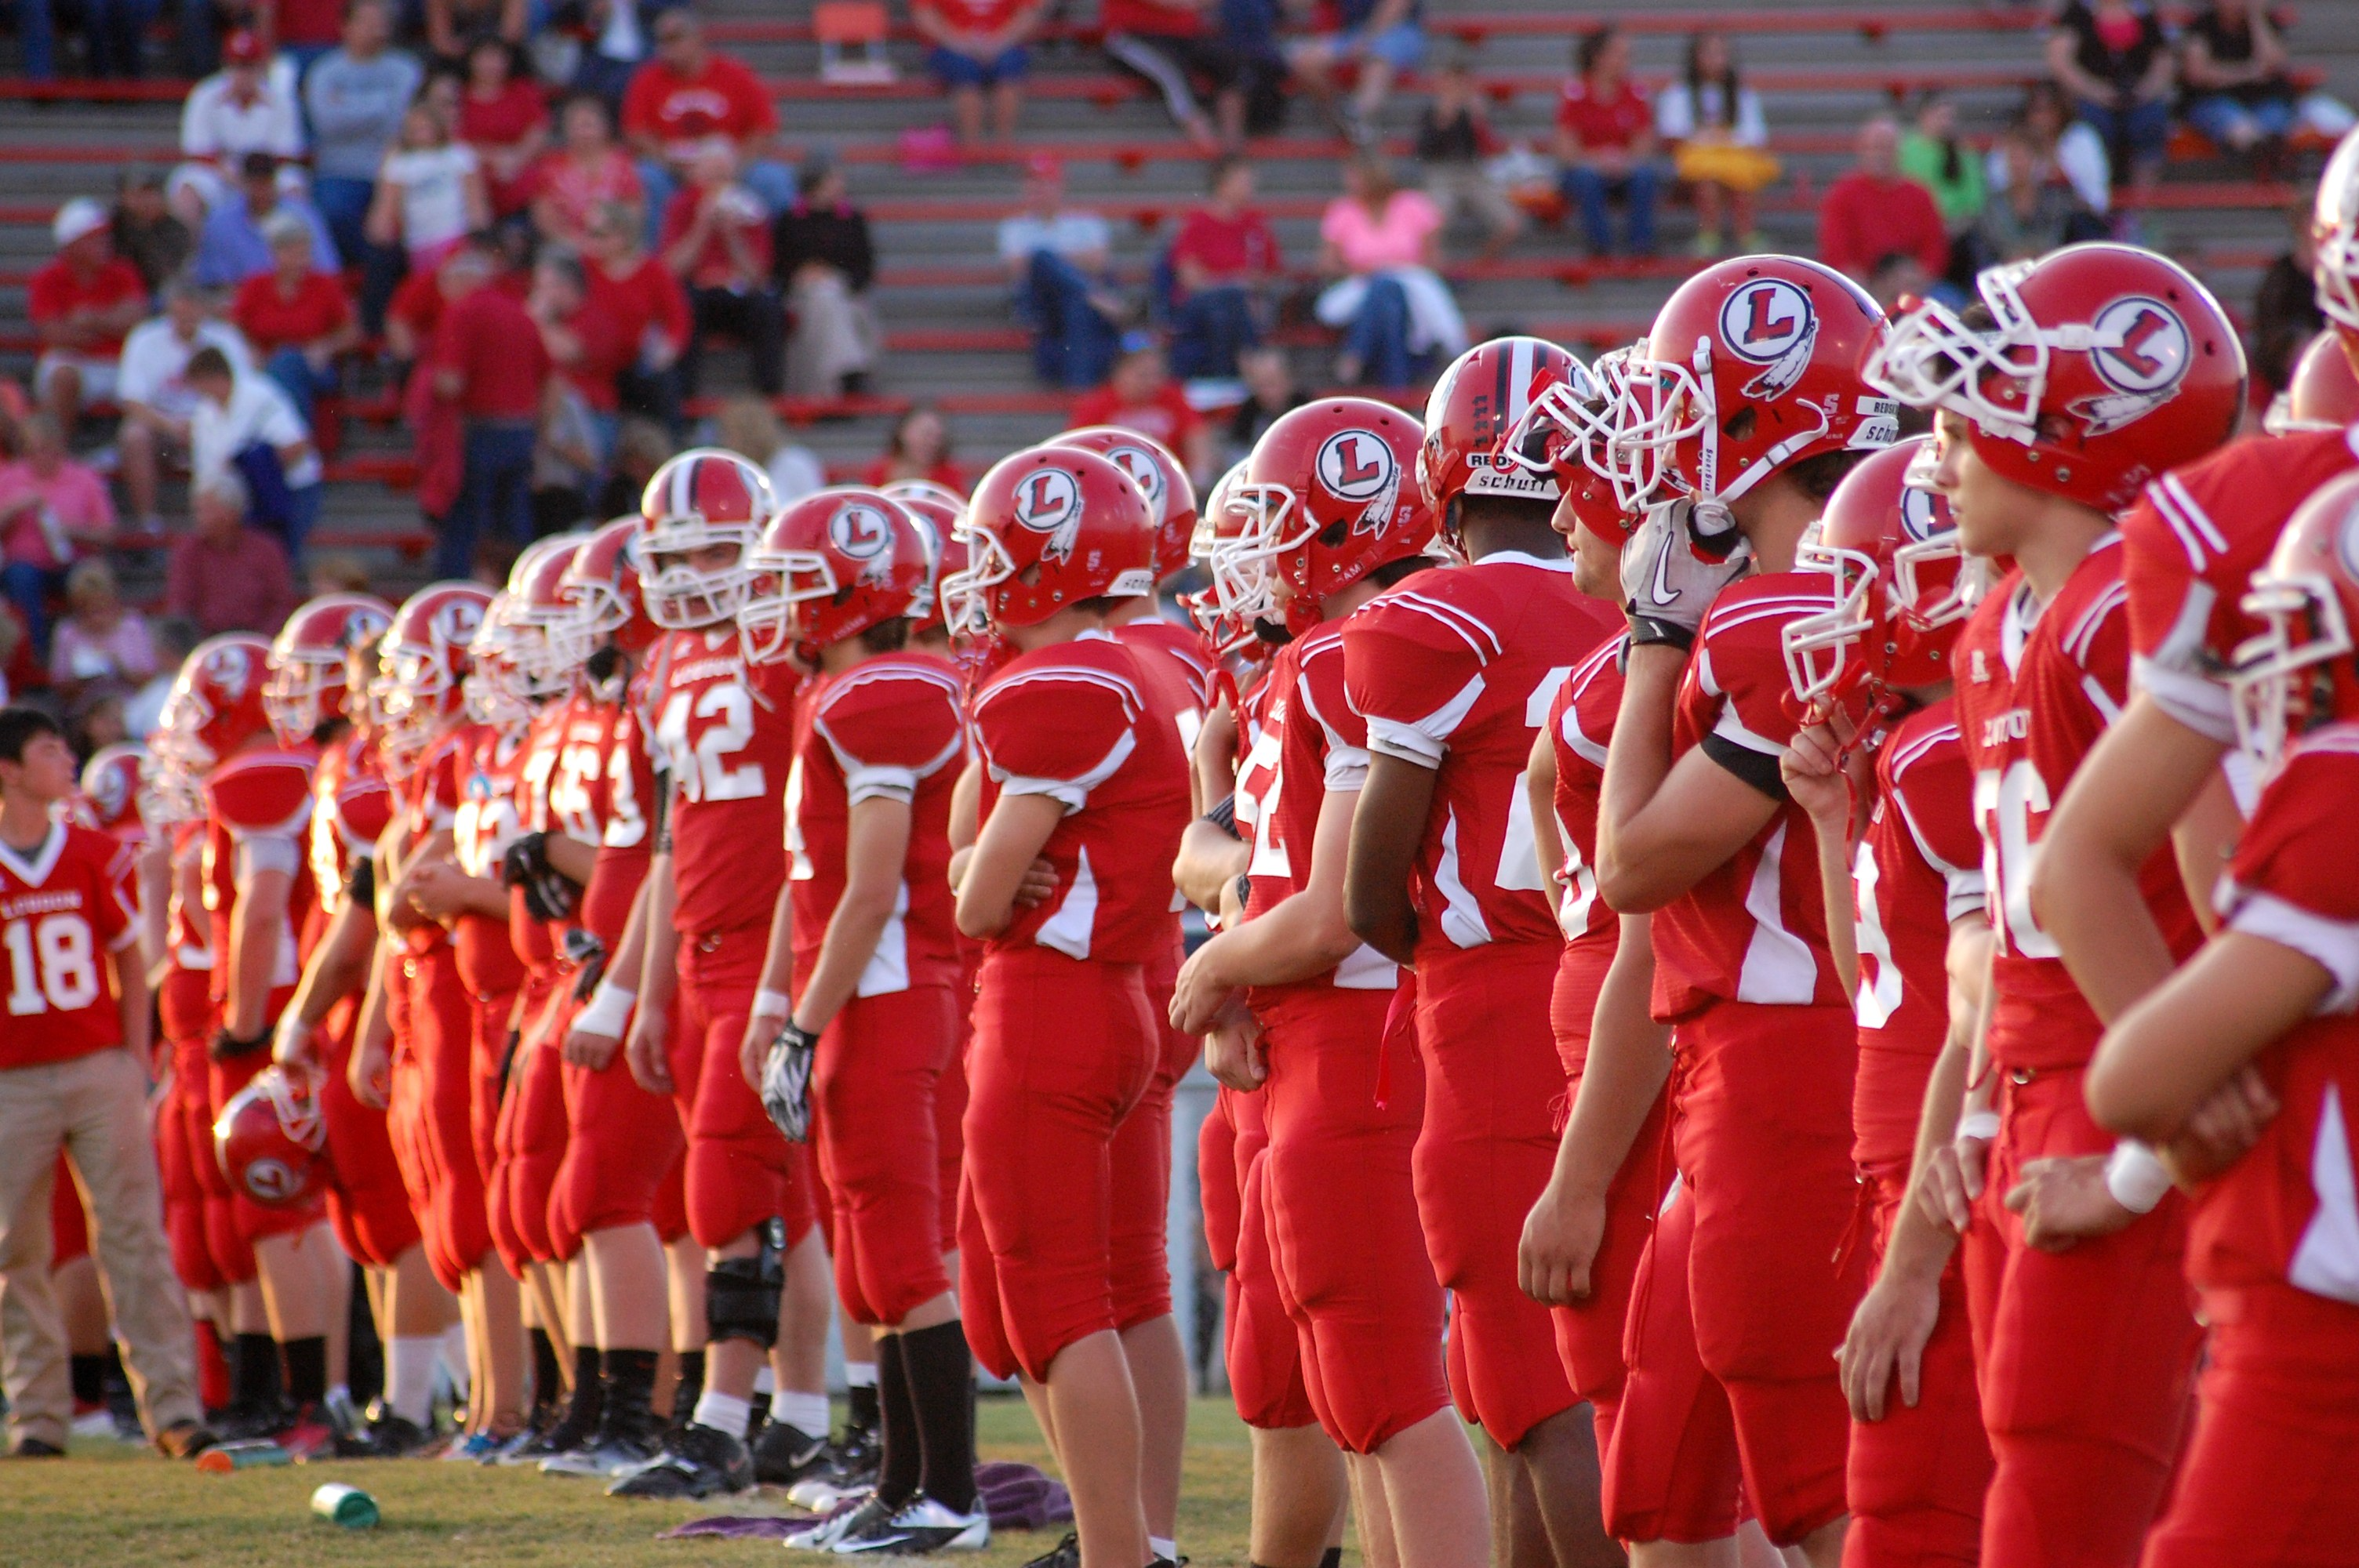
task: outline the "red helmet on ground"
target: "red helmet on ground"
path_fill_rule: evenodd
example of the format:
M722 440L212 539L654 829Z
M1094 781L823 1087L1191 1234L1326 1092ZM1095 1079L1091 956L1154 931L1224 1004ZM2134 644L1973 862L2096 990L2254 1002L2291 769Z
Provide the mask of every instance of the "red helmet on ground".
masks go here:
M1242 514L1243 531L1234 546L1214 553L1215 578L1224 578L1222 600L1232 611L1254 618L1282 616L1299 631L1320 620L1320 600L1351 586L1375 568L1425 550L1435 532L1432 514L1412 477L1426 435L1412 416L1364 397L1339 397L1310 403L1280 416L1256 442L1234 486L1231 507Z
M1731 505L1772 475L1797 462L1829 451L1882 449L1898 435L1892 403L1862 382L1859 365L1886 332L1883 312L1856 284L1819 262L1765 254L1722 261L1689 278L1663 306L1644 345L1628 359L1608 455L1622 498L1658 499L1684 493L1701 506Z
M666 461L648 481L642 496L639 526L631 546L647 614L656 625L669 629L707 627L732 621L747 594L745 555L777 506L765 470L736 453L709 448L690 449ZM730 551L728 561L699 566L690 557L720 548Z
M2314 243L2313 276L2316 302L2339 334L2359 343L2359 130L2345 135L2321 175L2313 206L2312 232Z
M605 644L633 654L647 649L662 633L647 615L630 546L642 526L636 514L615 518L594 530L582 543L566 569L560 590L571 612L549 627L552 651L567 664L579 667Z
M1527 415L1551 388L1560 385L1592 386L1585 368L1569 351L1537 338L1510 335L1478 344L1460 355L1442 373L1430 394L1423 419L1423 443L1417 467L1417 484L1446 536L1456 542L1451 503L1462 495L1495 495L1554 503L1561 494L1553 469L1545 460L1520 460L1506 450L1510 436L1528 425Z
M1798 547L1797 569L1826 572L1832 582L1830 609L1789 621L1781 633L1792 690L1804 702L1839 701L1854 692L1923 687L1946 678L1950 647L1971 604L1947 501L1927 482L1931 437L1918 436L1875 454L1852 470L1833 491L1814 533ZM1905 578L1899 564L1906 556L1914 564Z
M963 568L968 562L964 545L955 543L953 536L966 502L947 487L928 480L897 481L883 487L883 494L901 503L924 537L928 552L928 573L921 602L912 608L910 633L913 639L943 630L940 594L940 583L951 571Z
M381 643L378 706L385 718L378 746L389 776L404 777L445 721L459 711L470 660L470 648L489 611L493 594L479 584L464 581L443 581L420 589L401 605Z
M2241 607L2264 628L2236 650L2230 677L2239 741L2247 752L2273 766L2290 738L2327 722L2359 719L2359 661L2354 661L2354 628L2359 628L2359 473L2344 473L2319 487L2289 517L2266 565L2255 571Z
M953 632L983 635L997 627L1035 625L1073 603L1098 597L1134 597L1153 593L1154 530L1145 496L1130 476L1105 458L1079 448L1041 445L1003 459L987 472L971 501L958 535L971 551L969 567L943 579L944 618Z
M143 820L143 781L151 758L144 746L124 741L99 749L84 764L79 779L79 802L90 827L104 831Z
M1051 438L1050 445L1076 447L1103 455L1133 478L1146 496L1156 532L1154 568L1158 581L1186 569L1198 518L1198 504L1191 482L1182 464L1171 451L1153 438L1118 427L1098 426L1067 431Z
M266 1068L224 1105L212 1128L217 1162L234 1193L266 1207L292 1207L306 1202L324 1178L325 1126L315 1080L310 1074L275 1065Z
M204 640L188 654L176 682L168 715L172 735L171 750L179 760L200 773L270 728L264 696L269 675L270 644L262 638L248 633L225 633Z
M374 643L392 622L393 607L372 594L340 592L318 597L299 607L283 625L269 647L269 677L264 688L264 699L271 726L282 743L293 744L310 738L325 723L347 716L347 651L357 643Z
M2208 290L2175 261L2132 246L2101 243L2069 246L2034 261L1985 270L1976 285L1995 325L1971 328L1944 305L1928 300L1898 321L1865 372L1880 386L1913 406L1942 408L1964 417L1974 454L2006 479L2110 514L2128 506L2149 481L2223 444L2234 431L2244 406L2245 358L2234 330Z
M753 596L737 616L746 656L755 663L774 663L799 645L816 648L835 643L897 617L909 617L920 610L931 568L924 534L908 510L878 490L844 486L818 492L785 508L765 527L747 561L754 577Z
M2288 386L2276 396L2265 420L2265 427L2270 435L2341 430L2359 422L2359 375L2354 375L2345 338L2335 331L2315 335L2297 362Z

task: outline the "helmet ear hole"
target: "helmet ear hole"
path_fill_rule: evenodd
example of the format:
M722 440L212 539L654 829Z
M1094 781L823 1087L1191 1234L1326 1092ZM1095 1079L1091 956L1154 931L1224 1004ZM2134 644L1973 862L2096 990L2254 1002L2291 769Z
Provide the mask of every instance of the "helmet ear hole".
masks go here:
M1750 439L1757 424L1757 411L1749 406L1740 409L1722 426L1722 434L1727 438L1734 441L1745 441Z
M1326 525L1319 536L1320 544L1328 548L1340 547L1344 542L1349 530L1344 520L1339 519Z

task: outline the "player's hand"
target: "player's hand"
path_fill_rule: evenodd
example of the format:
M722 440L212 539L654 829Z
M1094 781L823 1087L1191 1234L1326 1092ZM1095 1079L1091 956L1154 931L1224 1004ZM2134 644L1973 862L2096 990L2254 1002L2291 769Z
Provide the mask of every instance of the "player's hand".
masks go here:
M2252 1148L2281 1107L2257 1070L2248 1062L2196 1108L2179 1135L2155 1151L2180 1186L2189 1189L2219 1174Z
M1962 1236L1972 1227L1973 1205L1981 1198L1985 1185L1991 1140L1967 1136L1934 1149L1920 1177L1914 1199L1927 1218L1951 1234Z
M1236 996L1235 989L1216 977L1221 954L1216 951L1224 938L1217 935L1188 957L1177 978L1169 1011L1169 1022L1176 1031L1187 1034L1203 1034Z
M348 1084L355 1098L369 1108L386 1110L389 1103L389 1051L386 1044L356 1041L350 1054L347 1065Z
M1789 795L1823 831L1831 827L1847 835L1853 808L1851 786L1844 770L1841 741L1831 725L1821 721L1798 731L1780 759L1781 776Z
M1059 884L1058 875L1052 864L1044 856L1037 859L1027 868L1013 899L1016 905L1028 908L1046 903L1054 893Z
M2099 1238L2123 1229L2139 1217L2114 1198L2105 1184L2106 1155L2033 1159L2023 1166L2017 1184L2004 1196L2006 1209L2022 1217L2027 1245L2053 1253L2068 1250L2081 1240Z
M1259 1089L1268 1074L1258 1030L1241 1022L1222 1023L1217 1018L1206 1028L1204 1058L1207 1070L1222 1085L1243 1094Z
M284 1067L317 1068L319 1063L315 1029L302 1023L292 1008L281 1016L274 1031L272 1058L275 1064Z
M1702 619L1723 587L1749 569L1753 561L1748 543L1740 539L1725 559L1705 559L1690 542L1685 503L1652 507L1623 549L1621 559L1621 582L1635 641L1690 647Z
M669 1096L675 1088L668 1060L668 1026L661 1008L641 1007L635 1014L625 1047L626 1064L635 1080L649 1093Z
M452 918L464 911L464 875L451 860L438 859L421 861L411 868L402 878L401 892L410 906L428 919L441 921Z
M1940 1300L1939 1273L1922 1280L1906 1278L1888 1271L1881 1274L1856 1308L1843 1343L1835 1353L1842 1382L1854 1420L1867 1422L1885 1419L1892 1380L1897 1375L1901 1403L1914 1409L1920 1395L1922 1353L1938 1321Z
M592 1071L603 1071L613 1061L623 1043L615 1036L578 1029L569 1031L562 1048L564 1060L570 1065Z
M1518 1281L1526 1294L1545 1306L1571 1306L1590 1296L1592 1270L1604 1233L1606 1208L1603 1194L1575 1193L1552 1178L1526 1217L1518 1249Z

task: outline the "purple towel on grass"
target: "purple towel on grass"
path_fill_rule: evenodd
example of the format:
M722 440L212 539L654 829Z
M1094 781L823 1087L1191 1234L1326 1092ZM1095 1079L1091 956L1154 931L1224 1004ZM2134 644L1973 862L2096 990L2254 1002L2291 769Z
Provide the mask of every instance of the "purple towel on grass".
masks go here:
M1013 1462L988 1462L976 1465L978 1495L989 1515L994 1530L1038 1530L1073 1519L1071 1499L1064 1485L1030 1465ZM694 1519L662 1533L658 1539L712 1537L734 1539L780 1539L810 1526L820 1516L713 1516ZM842 1509L857 1506L847 1502Z

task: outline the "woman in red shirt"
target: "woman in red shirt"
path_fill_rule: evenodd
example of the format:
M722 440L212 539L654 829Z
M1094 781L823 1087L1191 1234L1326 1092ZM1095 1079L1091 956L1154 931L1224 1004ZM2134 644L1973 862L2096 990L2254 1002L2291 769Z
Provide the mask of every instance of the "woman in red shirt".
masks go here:
M531 211L533 225L545 240L584 248L584 230L597 206L607 201L630 203L638 221L644 222L644 191L633 160L616 142L608 106L594 95L579 94L564 100L559 110L560 145L542 155L532 172Z
M504 218L523 211L531 193L526 176L549 143L548 104L539 86L520 71L515 47L494 36L476 42L467 58L467 81L462 94L457 128L459 139L473 146L484 163L495 216Z
M874 489L906 480L929 480L962 495L968 492L968 480L962 469L951 459L949 431L941 415L929 404L915 404L897 420L885 452L864 472L863 482Z
M249 278L237 290L230 315L246 340L257 362L286 390L307 423L313 423L315 398L335 386L337 357L359 342L360 330L340 275L312 271L311 234L303 222L288 214L278 214L265 222L263 232L270 249L274 269Z

